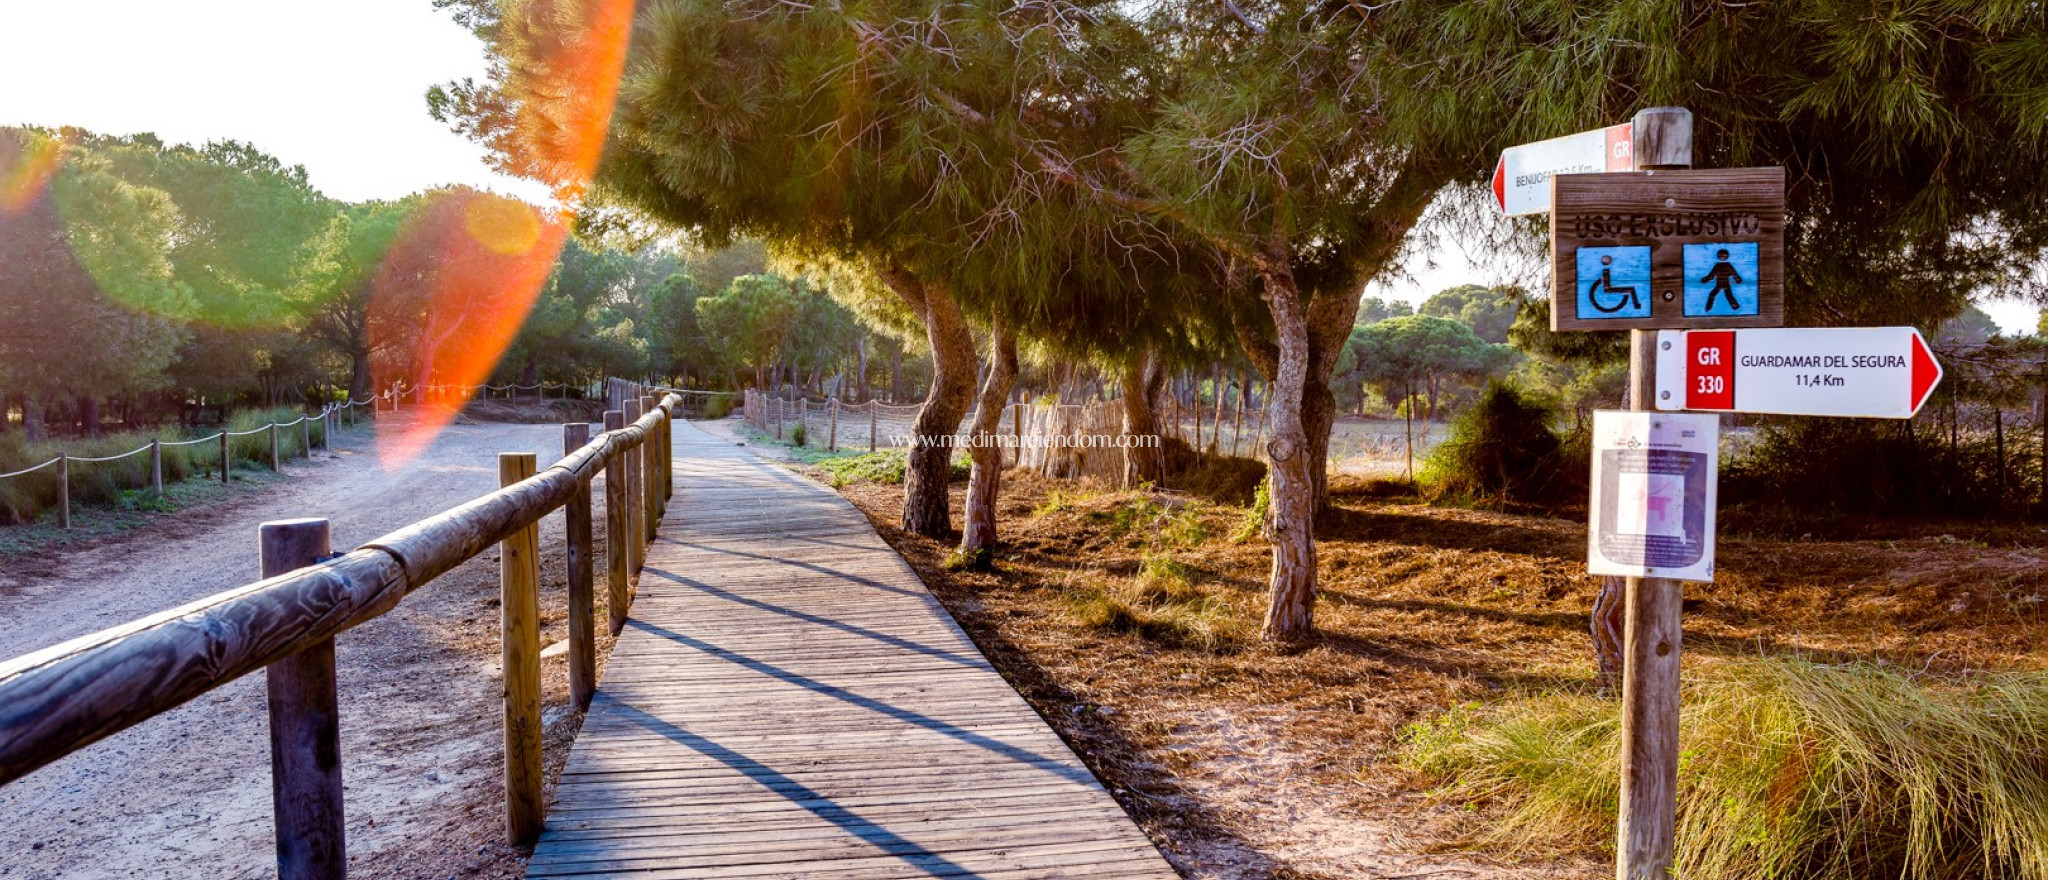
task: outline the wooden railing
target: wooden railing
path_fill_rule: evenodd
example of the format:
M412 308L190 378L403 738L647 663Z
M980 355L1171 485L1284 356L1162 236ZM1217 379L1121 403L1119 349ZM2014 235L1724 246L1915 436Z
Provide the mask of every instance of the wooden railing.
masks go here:
M375 539L348 553L289 571L325 554L325 521L304 520L265 524L264 580L0 663L0 786L260 668L269 670L272 761L280 875L287 880L345 877L346 865L333 657L335 635L391 611L407 594L501 543L508 837L515 843L530 843L542 826L538 613L538 521L559 507L567 510L571 692L581 709L596 688L590 485L601 471L606 483L611 631L624 627L631 583L671 491L670 420L681 398L644 396L644 386L612 379L604 433L586 442L588 425L565 425L565 457L535 474L532 453L500 456L502 489Z

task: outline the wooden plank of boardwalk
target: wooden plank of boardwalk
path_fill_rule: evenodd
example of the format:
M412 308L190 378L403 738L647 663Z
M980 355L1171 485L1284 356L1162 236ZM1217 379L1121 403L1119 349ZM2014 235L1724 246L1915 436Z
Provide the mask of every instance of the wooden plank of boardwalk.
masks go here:
M680 421L674 430L676 493L661 533L648 553L639 594L563 775L527 876L537 878L926 878L1165 880L1178 876L1072 752L1001 677L862 516L836 493Z

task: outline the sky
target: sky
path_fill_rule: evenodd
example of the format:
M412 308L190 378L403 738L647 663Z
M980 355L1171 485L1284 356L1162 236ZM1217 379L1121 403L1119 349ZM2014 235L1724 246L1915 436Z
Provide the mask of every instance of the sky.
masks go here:
M69 0L0 0L7 40L0 54L0 124L72 125L111 135L153 132L168 142L247 141L287 163L305 166L312 184L329 196L352 201L395 198L444 184L464 184L536 201L547 199L546 188L496 173L485 164L484 151L426 115L424 95L428 87L486 71L482 44L425 0L355 0L345 3L311 3L294 0ZM1410 257L1404 277L1371 285L1366 295L1418 303L1437 291L1464 283L1501 284L1527 272L1477 262L1454 237L1445 236L1429 253ZM2038 311L2028 304L1983 303L2003 329L2032 333Z
M168 143L245 140L286 163L305 166L312 184L329 196L352 201L396 198L434 186L459 183L535 200L546 198L545 188L495 173L484 162L484 151L426 115L424 94L429 86L485 72L482 43L425 0L353 0L345 3L233 0L68 0L0 0L5 39L0 55L0 124L69 125L113 135L153 132Z

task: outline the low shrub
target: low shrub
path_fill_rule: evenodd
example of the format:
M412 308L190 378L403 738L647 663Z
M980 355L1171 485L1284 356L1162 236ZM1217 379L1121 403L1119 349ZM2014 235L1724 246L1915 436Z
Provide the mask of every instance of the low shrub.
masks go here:
M799 447L803 447L807 445L807 428L805 423L800 421L794 424L791 428L789 435L792 445Z
M1721 472L1720 497L1729 527L1766 533L1831 533L1834 527L1873 517L2000 517L2040 497L2037 483L2025 479L2038 471L2038 458L2022 464L2015 456L2031 444L2018 438L2016 426L2008 425L2003 467L1994 433L1972 425L1952 434L1931 411L1916 419L1904 421L1836 418L1762 417L1752 443L1727 457Z
M1551 505L1582 496L1584 485L1571 476L1584 468L1576 468L1564 444L1552 427L1557 415L1551 408L1519 393L1506 383L1490 383L1477 403L1458 417L1447 440L1428 457L1419 480L1440 500L1504 507L1520 504Z
M706 396L703 404L702 413L704 419L714 420L727 418L734 409L734 395L727 393L718 393Z
M1962 681L1919 675L1868 664L1840 666L1778 659L1719 662L1688 669L1682 712L1676 875L1705 880L1846 880L1875 877L1939 880L1993 877L2048 879L2048 729L2048 672L1977 673ZM1587 693L1528 697L1486 711L1469 705L1410 727L1403 736L1403 762L1441 782L1440 795L1503 810L1482 837L1520 849L1611 846L1619 794L1620 734L1616 704Z

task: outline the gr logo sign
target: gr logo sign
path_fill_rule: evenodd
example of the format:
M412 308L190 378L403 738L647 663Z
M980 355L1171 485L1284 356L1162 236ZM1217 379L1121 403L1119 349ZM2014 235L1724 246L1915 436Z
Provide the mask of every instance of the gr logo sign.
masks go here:
M1685 393L1686 409L1709 410L1733 410L1734 404L1735 331L1694 331L1684 335L1689 365Z

